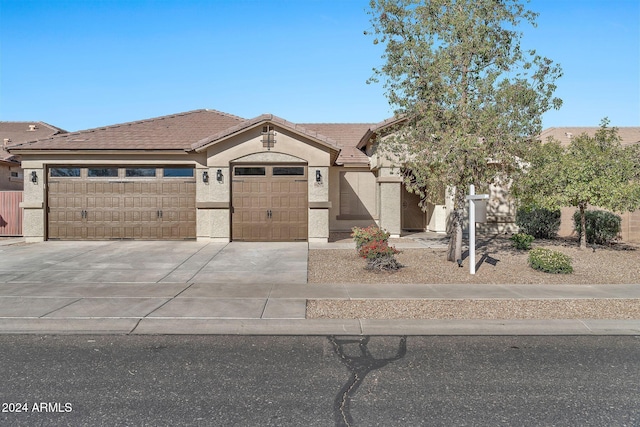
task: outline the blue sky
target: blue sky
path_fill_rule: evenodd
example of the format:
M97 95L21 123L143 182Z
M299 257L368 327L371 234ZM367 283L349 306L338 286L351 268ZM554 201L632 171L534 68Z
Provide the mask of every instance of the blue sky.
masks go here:
M215 109L247 118L270 112L293 122L378 122L393 115L380 84L366 84L372 68L381 64L382 47L373 45L371 37L363 34L370 26L366 0L0 0L0 121L43 121L73 131L203 108ZM563 109L545 114L543 126L595 126L607 115L614 126L640 126L640 2L636 0L532 0L528 7L540 13L537 28L525 27L523 44L560 63L565 71L555 94L564 100Z

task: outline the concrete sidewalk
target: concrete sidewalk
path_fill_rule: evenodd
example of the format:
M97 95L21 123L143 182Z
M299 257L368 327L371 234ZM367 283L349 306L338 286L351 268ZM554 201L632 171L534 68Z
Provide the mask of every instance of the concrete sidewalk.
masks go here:
M37 244L3 245L0 249L0 333L77 334L217 334L328 335L640 335L640 320L417 320L305 319L307 299L572 299L610 298L621 299L640 298L640 285L511 285L335 284L311 285L306 283L307 243L259 244L236 242L228 244L184 242L45 242ZM404 243L413 247L432 247L439 242L413 240ZM337 244L329 244L321 247L336 248Z
M487 299L640 298L640 285L422 285L370 285L352 284L318 285L247 283L240 286L227 284L133 283L63 283L44 283L0 284L0 333L102 333L125 334L183 334L366 335L628 335L640 335L640 320L377 320L355 319L305 319L306 299Z

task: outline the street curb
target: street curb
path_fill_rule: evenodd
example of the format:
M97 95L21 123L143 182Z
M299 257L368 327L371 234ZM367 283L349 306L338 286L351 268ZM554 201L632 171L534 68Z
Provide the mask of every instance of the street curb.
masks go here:
M470 320L384 320L362 319L236 319L126 318L58 319L26 318L5 319L0 323L0 334L85 334L108 335L343 335L347 336L380 335L438 336L442 335L486 336L515 335L520 336L557 335L586 335L590 336L613 335L640 336L640 320Z

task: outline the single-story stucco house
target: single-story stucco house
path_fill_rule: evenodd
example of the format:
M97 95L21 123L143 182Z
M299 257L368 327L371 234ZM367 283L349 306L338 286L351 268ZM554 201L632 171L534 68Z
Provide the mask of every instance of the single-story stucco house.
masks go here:
M330 230L348 231L355 226L366 226L376 222L393 235L400 235L402 229L445 231L445 211L441 205L424 214L410 194L403 190L399 170L372 164L370 152L376 133L387 124L295 124L270 114L248 119L213 110L204 109L128 123L57 135L10 147L12 154L21 156L25 177L23 234L28 242L57 239L172 239L327 242Z
M270 114L248 119L214 110L203 109L128 123L57 135L13 146L10 152L21 156L25 177L23 234L28 242L56 239L189 239L220 241L294 241L327 242L330 231L350 231L352 227L375 223L397 237L405 230L427 230L445 233L447 215L451 207L444 199L422 211L416 197L404 189L399 169L376 154L376 141L396 122L392 119L379 123L293 123ZM514 220L513 206L497 191L492 190L488 220L494 222L495 229L503 229Z

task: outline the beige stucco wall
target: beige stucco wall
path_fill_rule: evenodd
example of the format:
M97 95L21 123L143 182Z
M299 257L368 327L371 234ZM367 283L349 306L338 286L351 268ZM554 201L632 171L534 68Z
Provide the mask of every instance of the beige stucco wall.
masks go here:
M35 184L29 179L25 184L23 190L23 201L20 205L23 209L23 236L27 243L39 242L44 240L45 236L45 208L44 199L45 201L44 168L23 168L25 176L31 177L32 172L36 172L38 179Z
M225 140L218 142L207 148L207 166L226 166L240 158L257 153L265 153L269 151L293 156L305 160L309 166L330 166L330 154L328 149L310 140L281 128L275 127L276 135L276 142L270 150L264 147L262 141L262 125Z
M377 199L377 184L375 174L366 167L354 167L334 166L329 170L330 180L332 184L329 189L329 199L331 202L331 208L328 213L329 217L329 227L331 231L350 231L354 227L366 227L375 223L378 218ZM347 173L353 176L357 174L358 180L358 184L357 188L352 190L358 194L359 201L367 212L363 215L355 218L341 215L341 208L340 204L341 200L341 182L340 177L342 173Z
M380 168L377 181L379 186L379 198L380 202L379 213L379 227L390 233L391 237L399 237L401 233L401 205L402 179L397 168Z
M308 189L308 198L310 205L308 212L308 238L310 242L327 242L329 234L329 189L332 182L329 170L331 155L328 148L293 132L275 126L275 144L269 149L263 146L262 125L214 144L206 149L206 163L209 174L209 183L198 185L198 201L202 205L216 206L198 209L198 239L210 239L216 241L229 241L231 237L231 165L238 163L298 163L307 165ZM224 178L222 183L217 182L216 175L218 169L222 170ZM320 171L321 177L320 183L316 181L316 171Z

